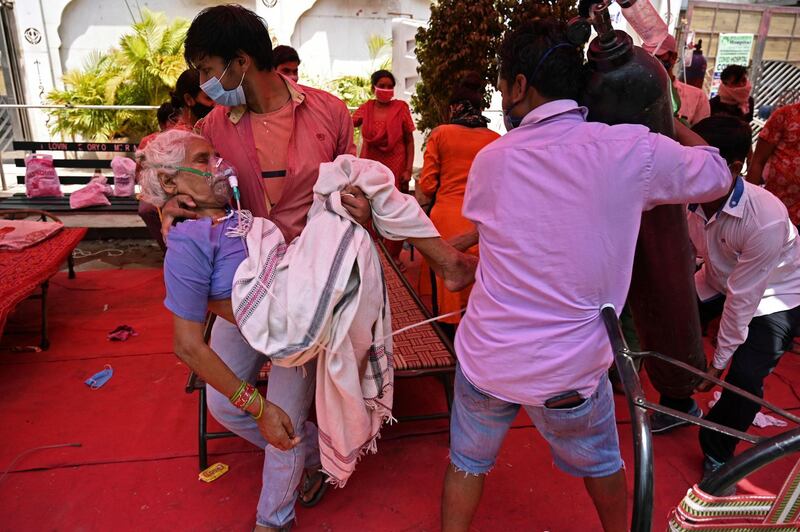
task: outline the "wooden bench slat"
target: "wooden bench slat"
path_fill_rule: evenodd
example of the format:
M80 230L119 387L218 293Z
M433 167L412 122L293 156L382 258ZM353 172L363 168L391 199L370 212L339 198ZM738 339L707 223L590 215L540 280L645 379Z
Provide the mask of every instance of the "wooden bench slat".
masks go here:
M76 168L80 169L111 168L111 160L91 159L53 159L54 166L57 168ZM14 159L16 168L25 168L25 160L17 158L18 159Z
M36 200L59 201L69 197L69 193L64 194L62 197L52 196L47 196L35 198L28 198L25 193L17 193L5 199L7 200L11 199L20 200ZM138 200L133 196L109 196L109 200L112 202L127 203L138 204Z
M45 205L34 203L27 203L19 205L8 206L4 205L4 202L0 202L0 212L9 209L27 208L41 210L45 210L56 213L82 213L86 212L99 213L129 213L133 214L138 212L138 206L118 205L86 207L79 209L71 209L69 203L65 203L60 205L50 204Z
M88 184L94 176L59 176L60 183L63 185L69 185ZM21 185L25 185L25 176L20 174L17 178L17 183ZM109 184L114 184L114 177L110 175L106 175Z
M71 209L69 203L69 193L62 197L50 197L28 198L23 194L16 194L8 198L0 199L0 210L16 209L23 208L44 210L50 212L104 212L127 213L134 213L138 212L138 200L133 197L108 197L112 205L104 206L85 207L80 209Z
M12 198L0 200L0 204L5 205L11 203L19 204L26 203L31 203L33 202L43 204L50 204L57 205L63 203L68 203L69 197L68 195L61 198L22 198L16 199ZM135 200L131 200L114 198L109 198L112 204L123 205L134 205L138 206L138 202Z

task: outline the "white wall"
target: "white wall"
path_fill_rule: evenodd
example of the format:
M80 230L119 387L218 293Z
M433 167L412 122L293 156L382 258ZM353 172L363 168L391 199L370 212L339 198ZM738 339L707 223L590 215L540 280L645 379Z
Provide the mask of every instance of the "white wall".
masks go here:
M274 42L298 46L303 61L302 70L324 78L344 74L368 74L372 66L366 43L367 36L374 33L391 38L392 19L398 17L428 19L430 0L280 0L271 8L260 0L128 0L134 16L138 18L138 6L167 14L171 18L180 17L191 20L202 8L234 1L254 10L267 21ZM19 31L19 48L21 52L22 80L27 104L43 104L45 94L61 83L62 72L83 66L87 57L95 50L104 51L116 45L121 35L129 31L133 18L124 0L16 0L14 13ZM34 138L49 139L46 113L34 109L28 112ZM42 39L36 45L26 41L22 35L28 27L41 31Z
M120 37L129 30L134 20L123 0L72 0L63 11L58 31L60 38L59 59L65 70L79 68L83 65L85 58L94 50L104 51L116 45ZM206 7L220 3L209 0L128 0L133 16L139 19L138 6L158 12L166 13L169 18L179 17L190 20L200 11ZM235 0L250 9L255 9L255 0Z
M429 18L430 2L426 0L317 0L316 4L299 18L292 35L290 44L297 49L303 62L301 69L304 76L310 79L320 78L327 79L343 75L367 75L383 61L379 59L375 64L370 60L367 40L370 35L379 35L388 39L392 37L392 19L401 16L424 20Z
M59 83L62 72L60 63L57 59L60 42L57 29L62 9L69 0L28 0L21 2L16 2L14 6L14 16L17 28L19 59L22 78L21 82L26 104L40 105L45 103L45 95ZM46 140L50 137L47 125L48 116L42 110L30 110L28 115L31 133L35 140ZM30 42L23 36L29 28L39 33L38 41Z

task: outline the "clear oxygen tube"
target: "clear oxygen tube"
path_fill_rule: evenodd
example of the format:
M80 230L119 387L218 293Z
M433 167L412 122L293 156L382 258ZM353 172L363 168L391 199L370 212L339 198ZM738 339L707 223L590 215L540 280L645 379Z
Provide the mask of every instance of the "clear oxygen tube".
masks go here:
M233 198L236 204L237 211L241 211L241 197L239 188L238 184L238 180L235 174L231 171L226 173L228 180L232 190Z
M238 218L238 222L236 226L231 228L226 232L226 236L231 237L241 237L246 251L247 252L246 237L252 227L253 215L248 211L241 208L241 195L235 168L229 163L220 158L216 161L214 174L226 180L226 184L230 186L232 198L236 205L236 214Z

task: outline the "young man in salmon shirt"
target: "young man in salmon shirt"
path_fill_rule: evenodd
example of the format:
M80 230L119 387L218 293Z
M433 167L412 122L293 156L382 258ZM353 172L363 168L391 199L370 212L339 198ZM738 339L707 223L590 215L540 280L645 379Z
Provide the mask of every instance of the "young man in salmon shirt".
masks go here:
M268 218L278 226L288 243L298 236L305 225L321 163L328 162L343 154L355 154L352 121L344 102L329 93L296 84L274 70L271 42L265 22L253 12L237 5L222 5L203 10L193 21L187 33L184 52L187 62L199 71L201 89L218 104L212 112L196 125L196 130L210 141L220 156L236 166L243 208L250 210L254 216ZM227 428L265 451L262 488L257 508L255 531L288 529L294 519L294 506L299 494L301 504L311 506L317 503L327 487L320 465L316 426L307 420L315 389L315 360L302 367L292 368L272 367L265 414L271 421L270 428L262 433L254 420L232 405L228 398L207 387L207 401L210 412ZM239 378L254 383L265 357L248 346L234 324L217 319L212 332L210 345ZM344 190L342 202L356 221L364 225L370 218L369 203L360 190L352 187ZM193 206L190 198L182 197L171 202L162 210L165 234L176 218L195 218L194 214L180 205Z

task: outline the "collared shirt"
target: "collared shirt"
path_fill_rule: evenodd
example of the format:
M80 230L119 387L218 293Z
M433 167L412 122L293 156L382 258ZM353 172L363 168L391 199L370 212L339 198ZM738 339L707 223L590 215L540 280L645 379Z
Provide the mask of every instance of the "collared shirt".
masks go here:
M703 257L703 266L695 273L695 283L699 299L706 301L720 294L727 296L720 324L713 367L724 370L737 348L747 339L749 324L753 317L788 310L800 305L800 244L797 238L797 231L789 218L787 210L780 200L768 191L746 182L740 176L722 209L708 218L700 206L690 205L688 216L690 236L699 257Z
M621 312L628 290L642 212L660 204L684 204L693 201L708 201L724 194L730 185L730 171L714 147L687 148L666 137L649 132L644 126L587 123L586 110L570 100L560 100L541 105L527 115L520 126L483 149L476 157L468 179L463 214L478 227L481 256L468 309L457 332L456 347L461 370L474 386L493 396L513 403L541 405L549 398L572 389L589 397L612 362L612 351L600 315L600 306L610 303Z
M313 200L313 187L319 175L319 165L324 162L331 162L340 154L355 154L352 120L345 104L332 94L316 89L295 84L290 80L283 78L291 96L293 120L285 161L286 171L280 198L271 209L261 182L263 178L253 133L252 115L245 106L231 108L216 106L196 127L211 143L220 156L233 164L239 173L238 178L243 207L251 211L255 216L268 218L280 228L288 243L299 235L306 223L307 214Z
M681 82L676 79L673 83L681 102L681 106L678 112L680 118L684 118L692 126L704 119L710 117L710 102L705 92L701 89Z

